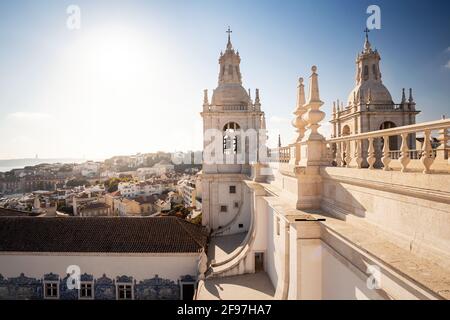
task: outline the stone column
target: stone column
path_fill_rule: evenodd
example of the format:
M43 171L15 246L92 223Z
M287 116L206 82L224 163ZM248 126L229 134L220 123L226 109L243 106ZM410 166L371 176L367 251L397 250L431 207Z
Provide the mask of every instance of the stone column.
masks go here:
M298 190L297 209L316 209L320 207L322 192L322 179L320 175L320 166L324 166L329 165L326 155L326 148L325 139L318 131L320 121L324 119L325 113L319 110L323 103L320 99L318 80L317 67L313 65L310 79L309 98L305 106L306 111L302 117L306 124L306 132L300 143L300 159L299 164L295 171L298 182Z

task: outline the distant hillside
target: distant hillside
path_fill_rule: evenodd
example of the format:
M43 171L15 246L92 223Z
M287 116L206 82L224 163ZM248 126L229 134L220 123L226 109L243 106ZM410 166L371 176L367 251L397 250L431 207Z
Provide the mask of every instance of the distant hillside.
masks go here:
M30 158L28 159L14 159L0 160L0 172L5 172L9 171L13 169L20 169L29 166L34 166L40 164L46 163L50 164L57 163L81 163L87 161L84 159L66 158L42 159Z

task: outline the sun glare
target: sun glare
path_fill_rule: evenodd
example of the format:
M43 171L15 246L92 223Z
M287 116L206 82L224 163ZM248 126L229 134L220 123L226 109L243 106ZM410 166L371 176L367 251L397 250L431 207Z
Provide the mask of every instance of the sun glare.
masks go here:
M80 124L78 131L88 139L92 136L100 136L112 128L121 128L121 132L132 132L137 135L143 137L145 132L151 145L152 134L145 128L150 118L154 117L155 108L160 107L170 94L169 79L173 65L167 58L167 49L158 39L146 37L132 28L105 28L89 29L72 42L67 48L53 78L60 98L52 104L58 106L62 104L69 105L73 113L71 117L76 123ZM139 142L142 146L142 139L134 141L127 136L118 134L115 138L115 144L110 146L102 145L102 150L109 148L111 153L119 146L134 152L139 149ZM164 110L168 109L163 107L160 113L164 117ZM157 125L152 128L157 130Z

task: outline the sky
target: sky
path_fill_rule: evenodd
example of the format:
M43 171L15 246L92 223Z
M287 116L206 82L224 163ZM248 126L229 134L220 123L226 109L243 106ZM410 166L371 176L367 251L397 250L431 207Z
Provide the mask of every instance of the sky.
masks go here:
M380 51L383 80L396 102L400 101L402 88L413 88L418 110L422 110L416 122L436 120L450 113L450 1L362 1L348 0L266 1L262 0L232 1L177 1L57 0L27 1L0 1L0 159L23 158L68 158L102 159L113 156L160 151L177 151L198 150L202 148L202 116L203 89L209 89L210 95L217 85L219 53L226 47L226 28L231 26L233 46L240 52L244 88L259 89L272 145L280 133L283 145L292 141L294 130L290 123L295 106L297 79L301 76L308 79L312 65L317 65L323 110L330 120L332 102L337 99L345 101L354 84L356 54L362 50L368 5L377 4L381 10L381 29L369 33L371 44ZM77 5L81 11L80 29L68 29L68 5ZM325 123L322 129L325 134L329 133L330 126Z

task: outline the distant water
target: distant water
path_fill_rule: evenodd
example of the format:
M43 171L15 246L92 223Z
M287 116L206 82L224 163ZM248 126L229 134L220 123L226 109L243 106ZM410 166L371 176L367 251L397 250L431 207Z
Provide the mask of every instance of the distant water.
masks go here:
M53 159L37 159L18 159L0 160L0 172L7 172L14 169L21 169L28 166L33 166L45 163L49 164L60 163L66 164L64 163L82 163L88 160L84 159L73 159L69 158Z

